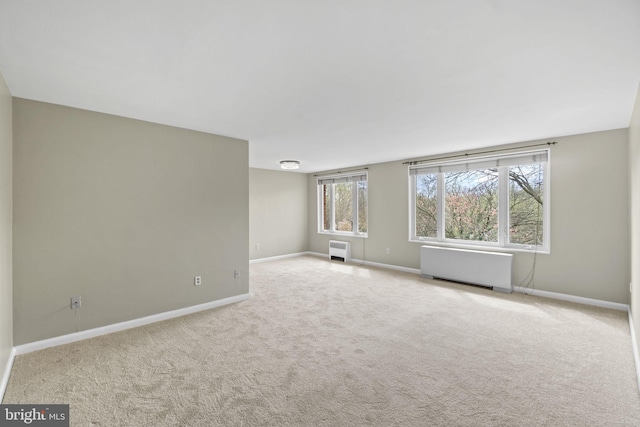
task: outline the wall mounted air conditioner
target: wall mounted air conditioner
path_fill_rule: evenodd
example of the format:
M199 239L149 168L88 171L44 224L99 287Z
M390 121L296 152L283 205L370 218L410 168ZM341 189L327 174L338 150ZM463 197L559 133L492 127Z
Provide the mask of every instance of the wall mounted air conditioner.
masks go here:
M344 262L351 262L351 246L350 242L348 242L329 240L329 255L331 260L338 260Z

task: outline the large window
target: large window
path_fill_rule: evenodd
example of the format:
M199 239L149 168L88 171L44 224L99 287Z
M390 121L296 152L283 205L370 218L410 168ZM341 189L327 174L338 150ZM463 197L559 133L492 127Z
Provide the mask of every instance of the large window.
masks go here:
M549 250L549 216L548 149L539 151L436 163L425 163L409 167L410 176L411 202L410 215L411 233L410 240L478 245L493 247L508 247L526 250Z
M365 171L346 174L318 177L318 227L320 233L345 234L366 236L368 231L367 224L367 175Z

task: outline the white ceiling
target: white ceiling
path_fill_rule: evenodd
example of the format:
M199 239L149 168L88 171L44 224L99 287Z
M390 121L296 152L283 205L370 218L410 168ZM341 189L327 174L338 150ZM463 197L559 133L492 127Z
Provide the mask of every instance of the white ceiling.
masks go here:
M300 159L302 172L312 172L528 140L628 127L640 76L640 1L636 0L199 0L55 0L0 0L0 68L13 96L33 99L250 140L250 166L275 169L281 159Z

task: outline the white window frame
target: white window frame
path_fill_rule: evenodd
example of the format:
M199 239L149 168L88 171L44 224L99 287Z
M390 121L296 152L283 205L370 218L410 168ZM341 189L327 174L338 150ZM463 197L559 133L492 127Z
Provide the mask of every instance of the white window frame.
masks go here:
M365 238L368 237L368 192L369 188L368 179L368 172L365 170L361 171L355 171L330 175L325 175L317 177L317 217L318 233L323 234L349 236L361 237ZM353 225L353 231L350 232L346 231L335 230L335 196L334 191L335 187L331 184L329 193L330 205L330 230L324 230L324 216L322 186L325 184L343 183L348 181L352 186L352 191L354 195L352 199ZM359 226L358 222L359 216L358 182L367 181L366 195L367 199L366 207L367 225L367 232L363 233L359 232Z
M514 152L509 154L495 156L473 157L461 161L429 162L409 166L409 241L432 245L441 246L479 249L502 250L513 252L525 252L550 253L550 149ZM448 168L459 168L465 165L470 170L477 169L494 162L497 166L499 175L498 194L498 242L475 241L445 238L445 211L444 207L445 193L444 176ZM541 155L547 160L542 161L543 165L543 245L532 245L509 243L509 166L513 166L512 159ZM421 169L434 170L428 173L437 174L436 200L437 237L426 237L416 236L416 178L419 174L412 171ZM507 164L500 166L501 161Z

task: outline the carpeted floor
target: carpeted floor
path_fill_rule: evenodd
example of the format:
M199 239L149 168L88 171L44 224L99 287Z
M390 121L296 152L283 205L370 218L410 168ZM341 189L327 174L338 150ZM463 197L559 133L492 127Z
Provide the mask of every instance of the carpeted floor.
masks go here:
M261 425L324 426L640 426L640 405L626 313L516 294L506 295L475 287L427 280L416 275L336 263L311 256L251 265L252 300L143 327L16 357L3 403L70 403L73 426L244 426Z

